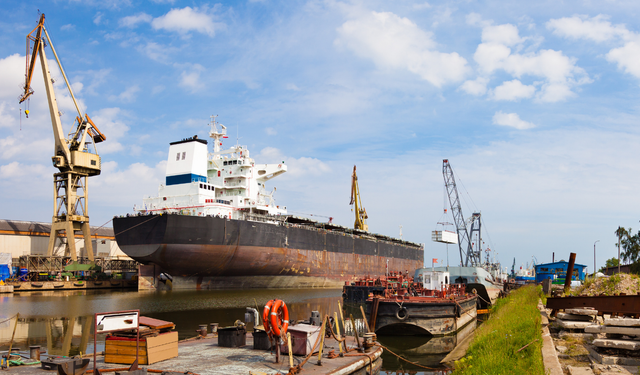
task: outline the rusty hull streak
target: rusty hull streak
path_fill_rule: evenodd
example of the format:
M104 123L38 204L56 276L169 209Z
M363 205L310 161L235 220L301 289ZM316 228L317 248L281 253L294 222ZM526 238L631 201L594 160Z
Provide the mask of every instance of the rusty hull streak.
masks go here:
M622 295L618 296L587 296L565 297L548 297L546 307L555 310L575 308L579 308L592 307L598 310L599 314L608 313L633 314L631 315L640 314L640 295Z

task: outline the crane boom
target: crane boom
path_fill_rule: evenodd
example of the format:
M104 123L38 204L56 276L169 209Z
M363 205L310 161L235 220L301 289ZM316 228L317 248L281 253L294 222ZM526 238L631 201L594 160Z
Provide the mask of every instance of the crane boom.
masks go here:
M467 224L464 219L455 180L451 166L447 159L443 159L443 171L444 181L459 239L458 241L461 263L464 266L476 266L481 264L481 250L473 250L473 245L470 239L469 231L467 229ZM478 230L478 237L480 237L480 213L473 213L471 220L472 233ZM480 248L479 242L477 247Z
M365 209L362 206L356 172L356 166L354 165L352 177L351 198L350 205L354 205L355 213L355 219L354 228L361 230L368 231L368 226L366 223L366 219L369 219Z
M87 256L93 261L93 252L90 235L88 209L88 188L85 177L100 175L102 162L94 145L107 139L99 130L87 114L83 116L60 61L45 27L45 16L42 14L36 27L27 35L26 56L26 69L24 91L19 100L20 104L28 99L34 92L31 85L37 59L39 55L41 64L54 135L54 155L51 160L59 172L54 174L54 211L47 255L53 255L53 249L59 232L65 232L67 239L65 247L65 255L71 255L73 261L77 259L75 247L75 231L83 231ZM52 79L45 51L45 37L55 57L78 114L75 120L77 124L66 138L63 129ZM93 145L93 152L89 152L89 144ZM30 54L30 44L33 40L33 48ZM88 135L91 141L86 141Z

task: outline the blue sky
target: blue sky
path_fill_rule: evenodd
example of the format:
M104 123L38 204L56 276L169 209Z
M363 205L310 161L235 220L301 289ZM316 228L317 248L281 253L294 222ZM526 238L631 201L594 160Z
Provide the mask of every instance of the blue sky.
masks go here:
M110 225L110 217L127 213L147 195L154 195L163 179L168 143L196 134L206 138L209 115L217 114L231 135L226 146L236 142L248 146L256 162L287 162L290 172L271 181L277 202L297 214L314 214L321 221L330 216L339 224L352 225L353 217L348 205L351 169L357 164L361 193L372 231L397 237L400 224L405 239L425 243L426 258L447 259L446 245L431 242L430 232L439 228L445 206L441 159L449 159L458 179L465 215L481 210L485 241L505 267L528 262L535 256L539 262L568 258L570 252L577 252L577 262L593 268L593 244L597 239L597 268L616 255L614 230L620 225L638 230L639 136L640 50L639 4L633 1L540 1L531 3L495 1L263 1L231 2L103 0L9 1L0 3L0 168L3 219L50 221L52 214L53 135L39 64L32 85L35 93L27 104L17 104L25 68L25 36L37 24L38 10L46 14L46 25L81 105L108 139L97 146L103 163L102 175L89 179L91 225ZM75 113L59 74L54 74L65 130L70 131ZM449 247L450 264L458 263L457 249ZM30 117L19 116L28 106Z

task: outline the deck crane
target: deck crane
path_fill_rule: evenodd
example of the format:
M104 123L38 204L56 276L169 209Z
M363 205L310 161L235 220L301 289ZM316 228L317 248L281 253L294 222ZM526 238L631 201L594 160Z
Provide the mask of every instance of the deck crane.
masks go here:
M355 219L354 228L360 230L368 231L368 225L365 223L368 218L366 211L362 205L359 190L356 172L356 166L354 165L352 177L351 197L350 204L355 206Z
M86 253L90 260L94 260L90 232L88 210L88 189L86 177L99 175L101 171L101 161L94 144L104 141L106 137L101 133L87 114L82 115L67 78L44 24L45 16L42 14L36 27L27 35L26 58L26 69L24 91L19 100L21 104L34 93L30 85L33 75L37 58L39 54L53 128L55 146L52 163L60 171L54 174L54 213L48 246L47 255L52 257L56 237L64 232L66 236L65 256L71 256L73 260L77 260L75 241L75 231L83 232ZM52 79L45 53L45 44L49 45L54 55L78 114L75 120L74 127L66 138L63 131ZM32 50L30 55L30 42L33 42Z
M471 229L469 233L467 229L467 224L464 219L457 189L453 172L448 159L443 159L443 174L447 193L458 235L458 242L461 261L463 266L481 266L480 232L481 228L481 213L473 213L469 225ZM478 239L475 244L469 239L473 237L476 231Z

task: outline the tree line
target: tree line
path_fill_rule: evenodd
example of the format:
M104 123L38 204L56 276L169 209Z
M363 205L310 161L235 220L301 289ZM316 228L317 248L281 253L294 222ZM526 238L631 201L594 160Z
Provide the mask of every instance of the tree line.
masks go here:
M640 229L636 234L632 234L633 232L632 228L617 227L615 233L619 240L620 241L614 245L616 246L620 245L621 249L620 253L620 257L623 264L630 264L630 273L640 274ZM614 267L618 265L618 258L612 258L608 260L607 259L605 267ZM603 266L600 271L604 270Z

